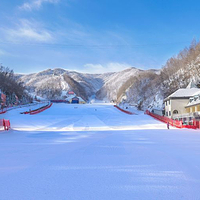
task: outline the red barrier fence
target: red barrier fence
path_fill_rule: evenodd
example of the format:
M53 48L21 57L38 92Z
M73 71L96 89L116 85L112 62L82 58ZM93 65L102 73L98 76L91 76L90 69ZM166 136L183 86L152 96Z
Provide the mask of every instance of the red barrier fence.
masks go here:
M49 106L49 104L41 107L37 109L28 111L21 113L22 114L28 114L32 115L37 114L44 111L45 110L51 107L52 106L52 102Z
M0 114L3 114L7 112L6 110L0 110Z
M113 106L115 107L121 111L127 114L133 115L136 114L129 111L125 110L124 110L118 106L116 105Z
M4 130L9 130L10 128L10 121L9 120L1 119L0 120L0 127L4 127Z
M38 109L30 112L30 115L34 115L40 113L49 108L52 106L52 102L50 105L46 106L41 109L38 110Z
M200 121L198 121L194 120L194 124L199 130L200 128Z
M192 124L194 125L184 125L182 121L174 120L167 117L158 115L150 112L151 111L146 110L145 114L147 114L156 119L165 123L169 123L172 126L179 128L183 128L196 129L200 127L200 122L198 121L194 121L196 122Z
M39 104L37 103L29 103L27 104L22 104L7 106L6 108L2 109L0 109L0 114L3 114L11 110L19 108L33 106Z

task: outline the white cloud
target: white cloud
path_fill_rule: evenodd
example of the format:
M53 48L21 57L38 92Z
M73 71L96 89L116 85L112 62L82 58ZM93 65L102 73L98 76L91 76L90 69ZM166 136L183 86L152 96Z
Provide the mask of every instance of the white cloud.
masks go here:
M121 71L126 69L129 68L134 67L128 64L122 63L109 63L104 65L98 64L88 64L84 65L84 67L81 72L88 73L99 73L116 72Z
M43 28L41 25L34 21L25 20L21 20L20 22L15 29L6 29L5 31L8 39L12 41L22 41L27 40L39 42L44 42L51 41L53 38L51 33Z
M34 10L38 10L42 7L43 3L48 3L55 4L59 2L59 0L33 0L30 2L26 2L21 6L18 8L21 10L31 11Z

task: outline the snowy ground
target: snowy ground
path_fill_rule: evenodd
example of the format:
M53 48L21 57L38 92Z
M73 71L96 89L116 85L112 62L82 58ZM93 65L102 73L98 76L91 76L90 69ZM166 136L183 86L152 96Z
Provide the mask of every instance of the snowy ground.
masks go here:
M167 130L165 125L143 114L137 115L127 115L110 105L93 104L89 105L76 105L54 104L51 108L37 115L21 115L20 112L28 110L26 108L16 109L0 116L0 117L10 119L13 130L6 132L0 132L0 200L49 200L53 199L60 200L105 200L154 199L170 200L187 199L200 199L200 131L172 129Z

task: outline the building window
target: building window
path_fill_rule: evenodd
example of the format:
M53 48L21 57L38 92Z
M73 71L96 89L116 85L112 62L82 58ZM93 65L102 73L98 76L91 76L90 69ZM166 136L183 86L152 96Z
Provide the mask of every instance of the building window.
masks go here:
M169 116L171 116L171 111L169 111Z
M195 96L194 99L194 101L198 100L198 96Z
M178 114L178 110L174 110L173 113L174 114Z
M170 99L169 101L169 106L170 104Z
M166 116L168 116L168 112L166 112Z
M166 107L167 105L167 100L166 102Z

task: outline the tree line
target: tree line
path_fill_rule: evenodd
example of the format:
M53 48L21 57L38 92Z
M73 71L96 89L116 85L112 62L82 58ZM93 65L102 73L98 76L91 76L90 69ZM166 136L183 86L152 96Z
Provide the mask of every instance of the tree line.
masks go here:
M165 98L180 88L186 88L192 79L200 89L200 41L196 41L195 38L191 43L189 47L186 47L182 50L176 55L167 60L166 64L163 66L158 74L156 74L150 71L144 71L140 76L136 76L132 77L123 84L119 90L117 95L117 99L118 103L123 101L123 97L126 96L126 102L131 103L137 104L139 109L144 109L154 101L156 104L157 98L163 99Z
M0 68L0 98L1 108L2 106L4 107L15 104L22 103L27 103L32 101L32 99L26 91L25 87L24 87L22 82L17 82L16 78L15 78L13 70L10 69L1 65ZM2 94L5 95L6 95L6 103L2 98Z
M167 96L175 91L180 88L184 88L188 85L191 80L195 80L197 85L198 86L199 86L200 76L200 41L196 41L195 38L191 43L189 47L186 47L177 54L169 59L168 60L163 68L162 68L160 76L160 82L162 83L163 89L165 88L164 96L166 97Z

